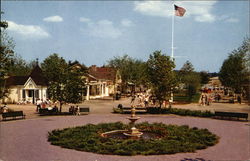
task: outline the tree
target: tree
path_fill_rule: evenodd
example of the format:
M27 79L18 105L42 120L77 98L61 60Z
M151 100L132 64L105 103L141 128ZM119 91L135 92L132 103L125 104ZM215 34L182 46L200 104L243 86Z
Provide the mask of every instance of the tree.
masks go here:
M186 91L186 95L188 96L188 100L191 101L193 97L197 92L200 86L200 82L201 82L200 78L200 74L195 72L193 66L191 62L187 61L186 62L181 69L179 73L180 74L181 82L184 83L187 90Z
M24 59L23 60L21 56L15 55L14 55L12 59L11 57L11 62L8 68L8 75L20 76L24 76L29 74L35 66L34 66L37 63L32 61L33 62L27 63ZM35 64L33 64L34 62ZM31 65L32 63L33 65Z
M69 64L66 75L67 75L65 87L66 95L66 102L70 103L74 103L75 104L81 102L85 87L85 80L81 77L83 77L84 73L86 73L86 67L81 65L79 63L74 65L79 65L77 66L76 66Z
M250 40L249 38L244 40L242 45L236 50L233 50L229 55L227 59L225 60L224 61L221 67L219 74L219 78L223 85L227 87L232 87L230 88L234 89L235 93L242 93L243 85L247 83L248 84L250 80L249 75L250 77L250 73L249 66L247 65L249 62L249 52Z
M61 113L62 105L65 103L78 103L82 101L82 93L85 83L82 77L85 70L81 68L74 68L74 65L70 64L67 64L65 60L61 57L58 56L58 54L52 54L44 60L44 61L41 65L42 69L49 84L48 87L48 92L49 98L53 100L54 101L59 101L60 105L60 111Z
M11 59L14 55L14 49L15 45L13 39L8 36L5 30L8 26L8 23L4 21L0 21L0 33L1 38L0 43L0 99L6 96L7 96L8 91L5 86L6 83L5 80L7 76L8 72L7 72L9 67L11 64ZM1 14L3 13L2 11Z
M203 84L207 84L209 81L209 76L208 72L204 71L202 71L200 72L200 76L201 82L199 83Z
M65 60L61 57L58 56L58 54L53 54L51 55L45 59L41 65L41 67L47 80L48 80L48 97L54 101L59 101L60 105L60 113L64 102L65 100L66 102L66 92L64 86L65 88L66 80L66 74L67 64Z
M161 107L162 104L164 100L166 100L169 95L170 97L171 91L176 85L176 81L175 74L173 70L175 68L175 64L174 63L170 58L171 57L161 54L161 51L155 51L154 53L150 55L148 60L147 63L147 77L151 87L152 93L157 99Z
M112 59L108 61L108 66L112 67L120 71L122 82L122 90L123 92L127 90L124 89L127 89L127 85L128 83L132 83L135 85L146 84L146 74L145 76L146 63L140 60L134 59L128 56L129 55L125 55L121 57L115 57Z

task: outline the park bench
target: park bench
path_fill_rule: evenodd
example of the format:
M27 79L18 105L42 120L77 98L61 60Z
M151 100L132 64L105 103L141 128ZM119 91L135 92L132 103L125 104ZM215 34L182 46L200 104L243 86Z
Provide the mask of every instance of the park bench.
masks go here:
M138 113L146 113L147 111L148 110L144 107L135 107L135 112ZM122 114L123 113L131 113L131 109L133 108L130 107L121 107Z
M39 114L42 115L53 115L58 113L58 109L57 108L53 108L50 110L47 108L40 108L39 110Z
M215 117L226 118L237 118L239 121L240 118L244 118L244 119L248 120L248 113L244 113L234 112L225 112L215 111Z
M80 112L79 110L80 114L89 114L90 110L89 107L80 107Z
M6 120L6 118L10 118L11 117L13 119L22 118L20 119L25 119L25 114L23 114L23 111L10 111L12 112L2 113L2 116L3 120Z

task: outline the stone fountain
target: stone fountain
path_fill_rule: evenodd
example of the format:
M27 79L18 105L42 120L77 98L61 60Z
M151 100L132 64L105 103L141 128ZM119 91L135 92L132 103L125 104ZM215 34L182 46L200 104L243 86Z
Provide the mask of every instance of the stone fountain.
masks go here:
M131 138L136 139L140 137L143 133L138 130L135 126L135 122L139 119L140 119L140 117L136 117L135 114L135 106L132 106L131 112L131 116L126 119L129 119L130 121L131 129L129 131L122 133L125 135Z
M117 139L146 139L144 140L153 139L158 139L163 137L153 132L147 131L145 131L145 128L143 132L139 131L140 130L135 127L135 122L139 119L141 118L139 116L138 118L135 114L136 111L135 106L131 106L131 116L126 118L131 121L129 122L131 128L127 130L115 130L106 132L99 134L102 136L100 137L105 137ZM142 128L141 130L143 130Z

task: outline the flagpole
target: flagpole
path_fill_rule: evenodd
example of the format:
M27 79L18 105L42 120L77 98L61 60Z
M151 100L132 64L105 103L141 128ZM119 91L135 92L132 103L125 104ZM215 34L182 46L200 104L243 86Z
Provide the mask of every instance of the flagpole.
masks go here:
M172 8L173 6L172 10L173 8L172 19L172 41L171 54L171 58L173 62L174 60L174 20L175 14L174 1L172 1ZM169 105L171 108L173 101L173 88L171 88L170 98Z
M174 5L174 1L172 1L173 12L172 15L172 45L171 50L172 48L171 54L171 58L173 62L174 60L174 22L175 12Z

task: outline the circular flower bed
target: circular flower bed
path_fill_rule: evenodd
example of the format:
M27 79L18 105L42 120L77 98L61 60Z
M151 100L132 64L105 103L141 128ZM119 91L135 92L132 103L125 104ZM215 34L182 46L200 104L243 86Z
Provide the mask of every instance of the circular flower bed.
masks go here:
M129 125L124 124L120 122L114 123L104 123L95 125L91 124L86 125L80 127L68 128L61 130L54 130L51 132L49 132L48 139L51 143L51 144L60 146L64 148L75 149L77 150L91 152L105 154L128 155L149 155L168 154L172 154L182 152L194 152L198 149L204 149L210 146L215 145L218 141L218 137L210 132L206 129L190 128L186 125L181 126L173 125L168 125L161 123L155 123L151 124L146 122L138 124L135 126L143 132L148 132L155 133L161 137L157 139L117 139L106 137L102 137L101 134L108 131L129 129Z

